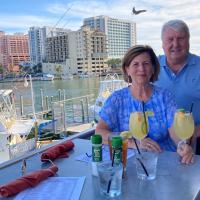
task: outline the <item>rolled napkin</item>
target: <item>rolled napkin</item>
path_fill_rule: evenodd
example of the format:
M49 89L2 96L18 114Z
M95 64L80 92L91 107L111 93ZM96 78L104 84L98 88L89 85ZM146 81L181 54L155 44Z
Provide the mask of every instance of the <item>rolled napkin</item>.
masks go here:
M73 150L74 144L71 140L67 140L69 141L66 141L62 143L56 145L48 149L44 152L42 153L41 157L41 161L45 162L47 160L45 159L55 160L57 158L61 158L68 157L68 153L67 152L71 150L72 148Z
M49 168L40 170L29 174L19 178L7 184L3 185L0 186L0 196L5 197L11 196L16 194L30 187L33 187L40 183L42 181L46 179L51 176L54 176L57 171L58 171L58 167L55 165L54 165L50 167Z

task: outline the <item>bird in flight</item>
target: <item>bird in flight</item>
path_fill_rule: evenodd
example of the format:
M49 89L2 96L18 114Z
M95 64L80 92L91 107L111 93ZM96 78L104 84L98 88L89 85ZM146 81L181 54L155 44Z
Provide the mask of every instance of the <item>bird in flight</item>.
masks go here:
M143 12L146 12L146 10L135 10L135 7L133 7L132 12L134 15L137 15Z

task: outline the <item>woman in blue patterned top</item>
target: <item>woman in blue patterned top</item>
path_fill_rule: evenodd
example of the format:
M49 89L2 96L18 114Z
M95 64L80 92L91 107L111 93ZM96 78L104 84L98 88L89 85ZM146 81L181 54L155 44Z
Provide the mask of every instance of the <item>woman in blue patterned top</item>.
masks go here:
M128 87L116 91L108 98L100 112L100 119L96 128L96 132L102 134L104 143L107 143L108 135L112 132L120 132L129 130L129 117L132 112L143 111L142 101L144 106L145 111L152 111L155 116L148 117L149 127L149 131L147 137L141 141L142 148L159 152L163 150L176 151L176 149L178 153L182 158L182 163L188 164L193 162L193 149L187 144L182 144L179 148L175 148L180 140L176 136L172 127L174 115L176 110L176 106L174 98L170 92L153 85L152 83L157 80L160 68L160 66L156 56L152 48L148 46L138 45L129 49L125 55L123 60L122 67L125 81L129 83ZM129 141L129 147L134 147L133 142Z

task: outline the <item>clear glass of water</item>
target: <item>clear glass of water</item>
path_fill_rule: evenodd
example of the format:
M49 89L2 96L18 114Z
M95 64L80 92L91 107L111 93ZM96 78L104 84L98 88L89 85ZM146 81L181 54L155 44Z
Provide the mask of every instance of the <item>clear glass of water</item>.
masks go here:
M136 158L135 161L136 167L137 177L142 180L152 180L156 178L157 165L158 157L158 153L156 152L151 151L141 150L141 154L136 153L135 158Z
M117 165L114 164L112 167L112 161L106 161L99 163L97 166L98 171L99 183L100 193L104 196L110 197L113 198L119 196L121 193L121 187L122 177L123 167L121 163Z

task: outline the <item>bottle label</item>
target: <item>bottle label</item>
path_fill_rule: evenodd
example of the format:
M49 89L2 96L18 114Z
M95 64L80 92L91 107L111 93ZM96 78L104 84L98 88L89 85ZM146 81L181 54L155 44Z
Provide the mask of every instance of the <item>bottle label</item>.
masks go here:
M95 162L101 162L102 160L102 147L100 146L101 147L97 147L93 146L92 149L92 161Z
M114 162L114 164L118 164L122 162L122 149L121 148L119 149L115 149ZM111 153L114 153L114 149L113 152Z

